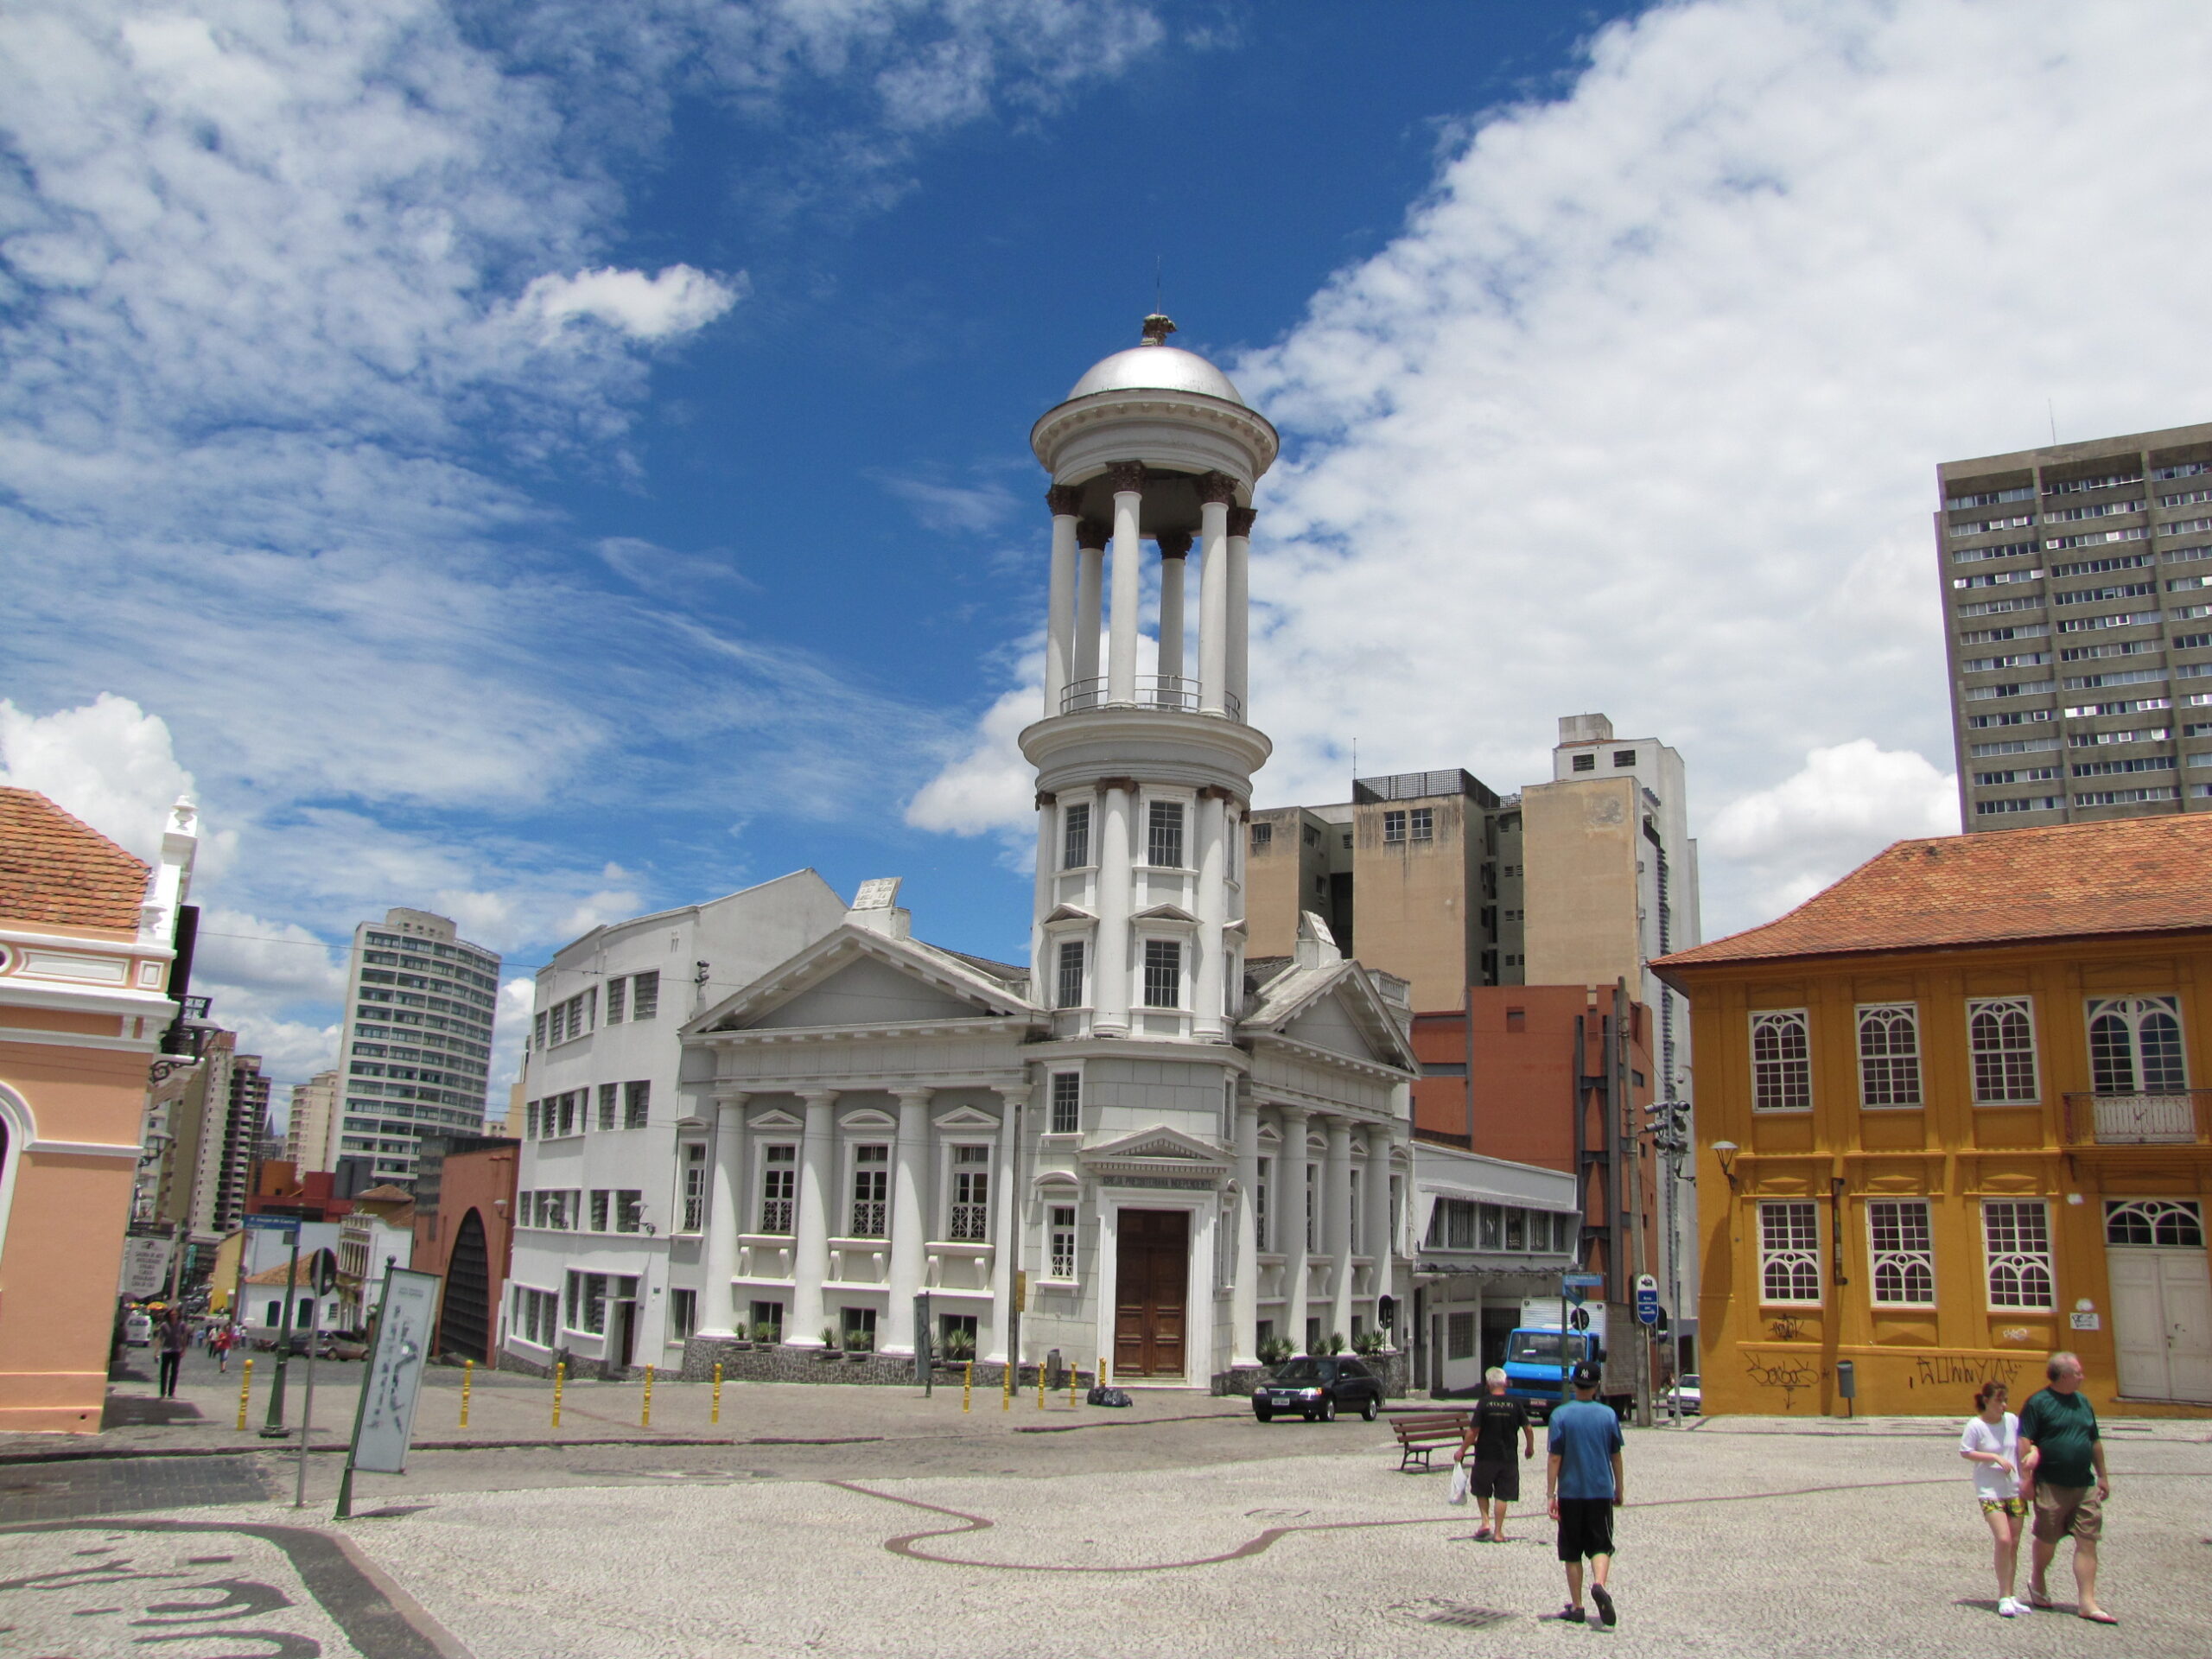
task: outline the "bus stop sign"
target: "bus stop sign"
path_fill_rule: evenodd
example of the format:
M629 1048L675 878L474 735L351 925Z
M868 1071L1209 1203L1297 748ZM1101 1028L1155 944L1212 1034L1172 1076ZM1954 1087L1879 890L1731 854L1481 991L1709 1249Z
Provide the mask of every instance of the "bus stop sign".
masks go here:
M1638 1276L1635 1290L1635 1310L1637 1321L1646 1325L1656 1325L1660 1315L1659 1289L1655 1276L1646 1274Z

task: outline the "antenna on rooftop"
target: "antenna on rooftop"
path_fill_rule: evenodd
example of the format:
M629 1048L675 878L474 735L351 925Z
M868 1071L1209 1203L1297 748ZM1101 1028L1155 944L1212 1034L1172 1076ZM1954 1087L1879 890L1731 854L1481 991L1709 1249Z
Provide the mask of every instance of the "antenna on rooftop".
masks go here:
M2056 446L2058 442L2056 427L2055 412L2055 400L2047 396L2047 411L2049 415L2052 445Z
M1155 302L1153 310L1154 315L1164 315L1164 298L1162 273L1164 263L1164 256L1155 254Z

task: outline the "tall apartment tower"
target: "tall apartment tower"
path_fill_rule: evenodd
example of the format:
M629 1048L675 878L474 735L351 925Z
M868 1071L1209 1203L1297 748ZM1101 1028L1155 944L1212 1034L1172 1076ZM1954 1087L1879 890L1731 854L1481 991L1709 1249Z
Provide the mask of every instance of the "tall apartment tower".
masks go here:
M296 1173L333 1171L336 1166L339 1084L340 1072L333 1070L318 1073L306 1082L293 1085L288 1114L283 1156L293 1165Z
M2212 809L2212 423L1942 463L1935 525L1943 595L1962 822L1967 831Z
M454 923L448 918L408 908L393 908L380 923L365 923L357 928L349 974L340 1062L343 1106L337 1156L370 1159L374 1182L412 1182L416 1142L424 1134L479 1134L484 1122L500 958L494 953L458 938Z

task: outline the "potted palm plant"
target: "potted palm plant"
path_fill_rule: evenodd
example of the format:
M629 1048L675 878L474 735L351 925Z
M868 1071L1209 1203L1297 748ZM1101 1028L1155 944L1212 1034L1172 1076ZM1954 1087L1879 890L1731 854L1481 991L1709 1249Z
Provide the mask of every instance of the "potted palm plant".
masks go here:
M855 1362L866 1361L873 1351L874 1337L872 1332L861 1326L855 1325L844 1332L843 1344L847 1359Z
M751 1334L753 1343L760 1348L773 1348L780 1344L780 1327L770 1321L760 1321L752 1326Z

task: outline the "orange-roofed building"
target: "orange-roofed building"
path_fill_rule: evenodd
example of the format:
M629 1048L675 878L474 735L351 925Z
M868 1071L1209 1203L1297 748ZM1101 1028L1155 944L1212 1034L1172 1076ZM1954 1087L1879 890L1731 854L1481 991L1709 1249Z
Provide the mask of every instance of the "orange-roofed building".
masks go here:
M2204 1231L2212 1185L2212 814L2109 821L1899 842L1776 922L1662 958L1654 968L1692 1001L1698 1073L1703 1400L1707 1412L1965 1415L1982 1381L2005 1381L2016 1408L2043 1381L2044 1357L2063 1348L2080 1354L2098 1408L2126 1415L2212 1413L2212 1293Z
M179 1010L168 996L177 912L186 894L195 838L194 808L181 801L168 819L160 868L155 870L33 791L0 787L0 1432L97 1432L100 1424L126 1228L130 1214L150 1060Z

